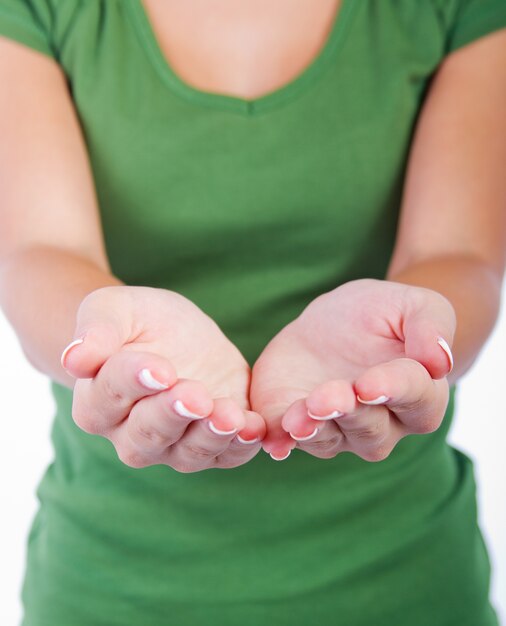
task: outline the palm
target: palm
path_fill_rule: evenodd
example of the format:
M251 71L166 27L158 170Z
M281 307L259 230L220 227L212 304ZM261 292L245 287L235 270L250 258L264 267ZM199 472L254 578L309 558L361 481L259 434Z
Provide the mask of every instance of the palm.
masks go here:
M128 294L132 323L132 335L130 341L123 346L122 350L137 350L155 353L166 358L174 365L179 379L187 379L198 380L205 384L212 397L230 397L236 400L242 408L248 408L247 395L250 377L249 366L240 352L226 337L215 322L188 299L172 291L147 287L137 287L133 292L131 287Z
M263 415L268 425L268 432L263 442L264 448L270 450L274 444L289 443L290 437L281 427L281 420L286 410L294 401L307 397L317 385L333 379L343 379L352 382L363 372L372 366L397 358L407 356L403 333L403 324L407 311L418 306L418 299L432 295L437 299L440 294L392 282L364 279L348 283L320 296L308 305L301 315L279 332L266 347L254 365L250 393L251 408Z

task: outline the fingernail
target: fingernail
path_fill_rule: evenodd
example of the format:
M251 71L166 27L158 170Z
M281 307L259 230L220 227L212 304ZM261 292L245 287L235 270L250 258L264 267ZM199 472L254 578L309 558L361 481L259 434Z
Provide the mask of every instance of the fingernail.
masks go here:
M244 439L238 434L236 437L239 442L243 444L252 444L256 443L260 441L260 439L261 438L257 437L254 439L248 440Z
M331 419L339 417L344 415L344 413L340 411L336 410L335 410L331 413L325 416L319 416L312 414L308 409L307 411L308 415L313 419L322 421Z
M314 431L310 434L304 437L297 437L291 433L289 433L292 438L297 441L305 441L310 439L314 437L319 432L319 428L317 427L315 427Z
M195 419L202 419L208 416L204 415L200 415L190 412L181 400L176 400L173 404L173 410L181 416L190 418Z
M446 354L449 360L450 367L449 374L452 370L454 365L454 361L452 353L450 348L448 344L444 338L440 337L437 338L437 343L439 344Z
M208 423L210 430L216 434L221 435L230 435L238 431L237 427L233 429L228 431L224 431L217 428L211 420Z
M151 372L148 368L143 368L139 373L138 377L140 382L147 388L153 390L161 390L166 389L170 386L163 383L154 378Z
M68 353L73 347L82 343L83 343L84 339L85 338L78 338L67 345L67 346L63 351L60 358L61 364L64 369L65 367L65 359Z
M280 461L284 460L290 455L291 451L290 449L284 457L278 457L276 456L272 453L270 453L270 455L273 460Z
M370 400L366 400L362 399L357 393L357 400L362 403L364 404L371 405L378 405L386 402L391 399L386 395L382 395L374 399Z

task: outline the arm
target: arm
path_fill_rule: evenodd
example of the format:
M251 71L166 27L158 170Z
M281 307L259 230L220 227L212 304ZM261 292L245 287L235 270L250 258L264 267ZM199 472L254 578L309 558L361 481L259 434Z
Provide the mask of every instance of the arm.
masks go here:
M482 38L452 53L444 60L433 81L418 124L407 173L396 245L386 278L393 281L430 288L444 295L454 307L457 319L457 328L452 349L456 365L448 377L451 384L469 369L494 326L499 311L501 287L506 261L506 178L504 172L506 154L506 30L501 30Z
M264 420L248 408L249 367L239 351L204 312L184 297L170 290L125 285L111 273L104 245L92 178L82 136L60 66L50 58L0 36L0 84L10 86L0 93L0 303L19 339L26 357L36 368L73 390L72 416L77 425L88 433L104 436L112 442L121 461L134 468L164 463L184 473L215 467L237 467L257 455L265 428ZM59 357L71 339L85 333L85 340L67 353L64 371ZM234 436L240 432L244 442Z
M9 87L0 91L0 255L0 306L16 332L25 355L32 365L63 385L73 387L76 379L66 373L60 363L60 354L73 335L77 309L84 296L99 287L124 284L111 274L103 243L96 199L83 139L62 70L51 58L4 37L0 37L0 83Z
M497 319L506 255L506 111L506 29L483 37L448 55L435 76L421 113L410 155L395 247L385 280L359 279L344 284L314 299L301 314L272 339L254 365L250 397L252 408L262 414L269 425L262 446L281 460L296 446L319 458L330 458L343 451L350 451L371 462L385 459L401 439L410 434L427 434L439 429L447 407L450 387L472 364ZM449 360L437 342L440 337L453 344L454 366L450 373Z

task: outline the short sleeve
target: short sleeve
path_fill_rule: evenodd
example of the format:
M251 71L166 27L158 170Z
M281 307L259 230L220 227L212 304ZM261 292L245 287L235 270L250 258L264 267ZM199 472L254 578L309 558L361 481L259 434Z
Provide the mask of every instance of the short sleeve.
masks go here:
M52 41L51 34L52 12L48 0L0 0L0 35L14 40L52 57L56 57L56 51Z
M506 28L506 0L460 0L459 2L454 20L448 36L447 45L447 54L469 43L478 38L486 35L502 28Z

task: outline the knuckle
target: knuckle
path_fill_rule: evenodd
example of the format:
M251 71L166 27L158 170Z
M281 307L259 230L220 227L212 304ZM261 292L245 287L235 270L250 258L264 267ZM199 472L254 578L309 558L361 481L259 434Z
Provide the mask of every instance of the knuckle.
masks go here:
M338 451L335 447L331 450L323 451L319 450L309 449L303 449L307 452L313 456L324 459L329 459L335 457L338 453Z
M326 439L310 443L308 442L305 447L310 448L312 451L320 453L335 452L336 447L338 447L342 440L342 435L337 435Z
M79 428L85 432L92 434L99 434L102 430L101 424L96 413L91 407L89 402L88 387L84 386L85 380L77 380L74 387L72 403L71 415L74 422Z
M354 438L362 440L372 440L376 439L380 437L382 433L382 423L376 422L360 428L348 430L346 434Z
M438 412L425 413L420 415L417 419L413 420L413 425L411 431L416 434L427 434L436 431L440 426L444 415L444 411L436 411Z
M423 418L417 421L416 428L417 428L416 432L420 434L426 434L434 432L439 428L441 421L440 419L433 416L428 416L430 417Z
M394 446L386 445L375 447L363 452L359 455L365 460L372 462L378 462L386 459L391 453Z
M140 420L134 421L132 424L129 419L128 426L128 430L130 435L133 439L142 443L149 443L155 446L162 446L166 441L166 437L155 428L149 425L144 423Z
M194 473L206 468L199 467L186 461L173 461L169 464L174 470L180 473Z
M413 414L417 414L423 411L427 406L427 400L422 397L416 397L418 398L413 398L409 400L402 401L402 411L406 413Z
M106 377L102 384L102 389L103 393L108 401L115 404L122 406L126 404L126 398L125 394L118 386L117 382L113 380L109 377Z
M73 420L78 427L85 432L92 434L101 434L103 430L103 426L100 421L96 418L89 412L77 409L72 409L72 416Z
M151 464L145 460L139 453L127 448L121 448L116 450L119 460L126 465L133 468L142 468Z
M189 443L183 443L182 446L184 453L194 458L201 460L209 460L213 459L216 455L214 452L208 449L197 444Z
M108 425L107 422L102 415L92 408L92 406L89 402L85 401L86 397L74 392L71 415L74 422L81 430L90 434L98 434L102 435L107 432Z
M245 459L238 460L237 458L230 455L224 454L226 455L218 455L215 460L215 467L220 468L227 469L237 467L245 463Z

